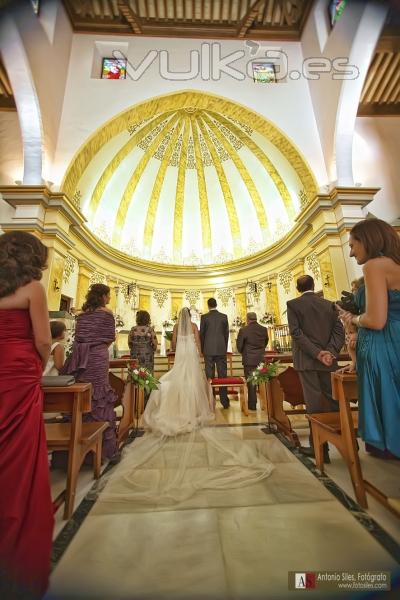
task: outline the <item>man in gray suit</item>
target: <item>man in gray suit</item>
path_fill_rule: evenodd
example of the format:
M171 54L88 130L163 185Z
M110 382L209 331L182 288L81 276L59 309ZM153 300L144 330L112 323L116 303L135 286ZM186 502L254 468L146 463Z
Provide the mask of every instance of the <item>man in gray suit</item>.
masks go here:
M227 315L219 312L217 309L217 303L214 298L210 298L207 303L210 311L206 314L201 316L200 327L201 348L204 356L206 377L209 379L215 377L215 365L217 369L218 377L223 378L227 377L227 362L226 357L229 335L229 329ZM227 388L221 387L219 391L220 400L224 408L229 408L229 401L227 393Z
M307 274L297 279L296 286L301 296L287 302L287 312L289 328L293 343L293 366L298 372L303 390L307 413L338 411L338 403L332 398L331 380L330 373L338 369L337 358L345 340L344 330L336 309L333 303L321 297L314 293L314 279ZM303 453L310 456L314 456L314 451L312 447L312 436L310 436L310 448L302 449ZM328 445L324 447L324 461L329 463Z
M247 379L250 374L260 363L264 361L265 348L268 342L268 332L267 328L260 325L257 321L257 314L250 311L247 315L247 325L239 330L236 343L238 352L242 353L242 362L244 369L244 374ZM257 400L257 396L255 386L248 382L248 406L249 410L256 410Z

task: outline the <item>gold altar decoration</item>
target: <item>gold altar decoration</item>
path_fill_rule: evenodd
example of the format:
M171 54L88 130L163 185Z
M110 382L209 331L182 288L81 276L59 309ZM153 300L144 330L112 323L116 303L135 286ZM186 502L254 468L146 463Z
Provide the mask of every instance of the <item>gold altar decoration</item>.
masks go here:
M136 305L137 293L137 284L134 282L129 283L125 282L121 285L121 290L122 294L124 297L126 304L132 303L134 307Z
M105 274L95 271L90 275L90 285L97 284L102 284L107 285L107 277Z
M200 300L200 291L198 290L186 290L185 293L185 297L188 302L189 302L190 306L196 306L198 301Z
M271 278L269 275L267 282L265 284L265 292L266 296L265 298L267 307L269 312L273 315L275 320L275 324L281 324L281 316L279 306L279 301L277 281L276 275Z
M233 290L232 288L219 288L216 293L217 297L221 302L223 307L224 306L228 306L229 300L230 300L234 297Z
M69 254L65 257L63 276L63 281L68 284L71 275L75 272L75 268L77 264L77 262L75 258Z
M320 265L317 254L316 253L312 253L306 257L306 262L310 271L312 272L314 279L319 280L321 280L321 274Z
M139 310L144 310L150 313L151 309L151 300L150 291L141 289L139 293Z
M284 289L286 295L290 292L291 284L293 280L293 274L291 270L287 270L280 273L279 274L279 281L282 286Z
M339 295L336 289L335 282L329 250L326 250L319 255L319 261L320 265L323 294L326 299L334 301L338 299Z
M236 310L236 314L244 321L246 320L247 311L246 300L246 292L244 291L242 292L236 292L235 297Z
M60 307L61 289L61 284L63 276L64 266L64 257L61 256L53 250L49 253L51 260L51 266L47 293L49 310L58 311Z
M153 296L157 303L160 309L161 308L162 308L167 300L169 295L169 291L165 289L153 289Z
M303 189L299 191L300 205L301 210L304 210L310 202L311 200L308 196L304 189Z

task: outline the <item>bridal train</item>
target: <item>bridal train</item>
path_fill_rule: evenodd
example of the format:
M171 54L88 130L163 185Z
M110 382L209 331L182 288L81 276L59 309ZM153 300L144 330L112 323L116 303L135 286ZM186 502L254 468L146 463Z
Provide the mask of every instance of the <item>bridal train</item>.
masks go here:
M160 379L160 388L152 392L143 415L143 422L147 431L144 437L137 440L124 451L123 460L102 493L102 500L109 502L133 502L148 509L150 504L155 508L181 502L204 490L223 490L252 485L269 476L274 466L254 445L246 444L226 427L211 425L215 418L209 406L209 385L200 364L198 347L196 343L196 326L191 323L189 309L183 308L179 316L176 354L173 368Z

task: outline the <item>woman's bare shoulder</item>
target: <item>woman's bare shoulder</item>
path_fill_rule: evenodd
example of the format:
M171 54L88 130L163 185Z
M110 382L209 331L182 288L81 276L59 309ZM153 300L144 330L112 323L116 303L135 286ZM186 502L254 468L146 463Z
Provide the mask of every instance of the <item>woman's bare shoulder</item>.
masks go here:
M194 323L190 324L192 325L192 330L194 334L197 330L198 332L198 328L196 324Z
M367 261L363 266L364 273L372 273L385 271L392 267L396 264L391 258L384 256L372 258Z

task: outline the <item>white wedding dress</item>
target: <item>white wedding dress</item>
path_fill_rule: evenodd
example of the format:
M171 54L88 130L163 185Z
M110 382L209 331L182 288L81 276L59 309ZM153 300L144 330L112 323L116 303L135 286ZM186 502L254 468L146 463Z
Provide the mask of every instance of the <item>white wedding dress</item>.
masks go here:
M209 386L200 363L188 309L183 309L180 314L174 367L160 379L160 388L151 393L143 417L145 428L150 429L143 437L137 440L125 450L123 459L102 493L102 499L107 502L135 502L140 510L140 503L148 508L150 503L154 509L186 500L201 490L217 490L247 486L268 477L273 469L271 462L260 452L230 432L229 428L210 425L215 418L209 406Z

